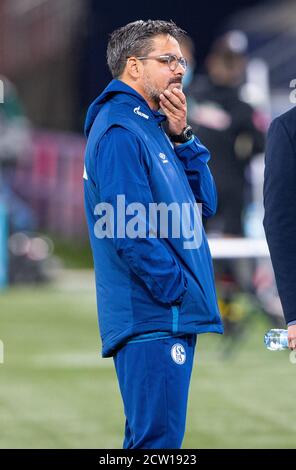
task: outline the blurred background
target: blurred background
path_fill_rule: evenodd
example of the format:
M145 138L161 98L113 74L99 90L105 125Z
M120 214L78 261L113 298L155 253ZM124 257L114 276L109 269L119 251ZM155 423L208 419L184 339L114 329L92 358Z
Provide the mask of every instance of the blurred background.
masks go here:
M93 270L83 206L83 155L85 144L83 125L87 107L112 79L106 64L106 48L109 34L116 28L137 19L172 19L188 32L189 38L180 45L189 65L183 84L188 102L188 118L196 133L212 154L210 165L217 184L219 203L217 215L205 224L214 261L219 302L225 326L225 336L203 335L197 347L188 412L187 431L184 448L296 448L296 427L292 410L296 388L293 379L296 367L288 351L273 353L264 349L263 338L266 329L285 326L262 227L263 211L262 195L265 136L271 120L296 104L296 4L294 0L230 0L183 4L168 2L128 2L112 5L94 0L0 0L0 390L1 448L121 448L124 422L123 411L112 360L100 358Z

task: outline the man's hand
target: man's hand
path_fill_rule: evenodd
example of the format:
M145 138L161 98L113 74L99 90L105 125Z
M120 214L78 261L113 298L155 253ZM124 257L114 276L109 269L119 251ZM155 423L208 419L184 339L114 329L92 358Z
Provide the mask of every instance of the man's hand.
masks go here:
M169 134L179 135L187 124L187 107L186 98L183 92L177 88L173 88L172 91L166 90L160 96L160 106L167 117L168 121L168 130Z
M294 325L288 326L288 343L289 347L291 350L295 350L296 348L296 324Z

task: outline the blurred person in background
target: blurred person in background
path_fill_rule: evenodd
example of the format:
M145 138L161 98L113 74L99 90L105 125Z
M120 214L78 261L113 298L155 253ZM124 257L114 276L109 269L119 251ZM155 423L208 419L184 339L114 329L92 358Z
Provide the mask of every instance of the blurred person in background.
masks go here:
M90 107L87 115L85 130L88 139L85 157L84 185L86 214L95 267L98 311L103 357L113 356L126 416L124 448L180 448L184 438L188 395L197 334L209 332L224 333L217 304L211 258L204 230L200 224L193 236L200 232L200 242L192 247L184 246L185 237L182 224L182 235L172 237L172 228L169 221L168 235L160 236L164 227L155 228L140 210L141 235L130 237L126 231L131 221L131 204L141 204L147 215L150 204L181 205L186 202L194 212L196 202L201 202L204 217L210 217L216 210L216 192L214 182L208 167L209 152L193 134L187 123L186 99L182 89L182 82L186 68L186 61L182 55L178 41L185 33L172 22L147 20L131 23L113 32L108 44L107 57L109 68L114 78ZM107 202L115 213L104 221L101 204ZM98 229L115 222L114 230L107 236ZM129 215L126 220L120 209L117 196L124 196L123 209ZM167 120L167 135L161 125Z
M42 261L31 257L36 254L33 246L29 249L30 237L29 233L37 229L37 219L30 205L18 194L15 178L18 165L27 158L32 149L32 141L30 124L24 113L21 103L14 85L5 77L1 76L0 80L3 85L3 100L0 104L0 202L1 208L0 212L1 218L0 222L1 258L2 266L6 265L2 277L4 285L16 283L32 282L47 280L47 277L43 271Z
M284 316L288 327L288 341L290 349L296 349L296 200L295 196L296 180L296 106L289 111L278 117L273 121L268 132L266 150L266 162L264 180L264 206L265 210L264 221L264 226L280 299L282 304Z
M187 61L187 66L183 80L182 84L183 86L183 90L187 93L194 78L195 64L196 66L195 57L195 46L194 42L191 37L187 35L187 36L183 38L180 42L180 47L183 55ZM187 108L190 109L190 93L187 97Z
M264 135L261 129L257 124L257 116L256 111L240 98L240 87L244 81L247 61L247 38L241 31L230 31L215 40L205 62L207 76L198 75L191 83L188 89L189 101L188 114L189 120L194 130L209 149L212 156L210 166L216 183L218 195L218 207L216 215L206 223L207 231L228 236L244 236L243 219L243 210L245 206L246 187L246 179L245 170L252 157L264 151Z
M22 200L16 192L14 184L16 169L19 162L26 157L31 150L31 130L29 122L25 115L14 85L6 77L0 76L4 91L4 99L0 106L0 196L7 209L9 224L9 232L11 233L22 230L34 230L36 227L36 220L32 210L26 202Z
M247 62L247 39L243 32L237 31L229 31L215 40L205 61L206 75L197 75L187 88L188 98L188 113L189 121L194 130L211 153L212 157L209 164L216 183L218 196L218 207L216 215L205 222L205 227L208 234L213 236L232 237L244 237L244 210L250 201L251 189L246 178L246 170L253 156L263 152L264 146L264 134L258 122L258 112L240 98L240 88L244 81ZM252 279L254 266L252 261L244 260L220 260L215 262L215 271L219 289L219 298L221 311L225 321L225 329L233 337L243 330L241 320L244 316L243 312L234 301L235 296L242 290L253 290ZM184 54L192 55L193 48L185 45Z

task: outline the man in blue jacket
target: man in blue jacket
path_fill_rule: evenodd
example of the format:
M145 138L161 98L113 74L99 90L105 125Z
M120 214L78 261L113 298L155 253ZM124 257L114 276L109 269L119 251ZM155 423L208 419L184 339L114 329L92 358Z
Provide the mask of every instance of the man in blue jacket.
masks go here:
M288 326L288 340L290 349L296 349L296 196L296 106L289 111L280 116L273 121L270 127L267 138L264 186L264 203L265 209L264 226L273 266L278 290L286 322Z
M182 91L182 82L187 62L182 56L178 40L185 33L172 22L147 20L133 22L113 32L108 43L107 58L113 80L89 108L85 128L88 139L85 157L84 181L86 214L95 267L98 313L103 358L113 356L126 416L124 448L180 448L184 437L188 392L197 334L210 332L224 333L217 303L211 257L197 204L201 205L203 216L208 217L215 213L217 203L215 185L207 164L210 157L207 150L187 126L186 99ZM162 126L166 120L167 135Z

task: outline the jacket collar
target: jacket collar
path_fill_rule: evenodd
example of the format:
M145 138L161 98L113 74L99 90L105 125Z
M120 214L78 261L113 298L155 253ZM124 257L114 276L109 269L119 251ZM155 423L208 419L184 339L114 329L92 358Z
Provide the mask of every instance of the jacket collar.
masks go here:
M139 112L146 114L150 118L155 121L159 124L166 120L166 116L161 113L162 112L152 110L149 106L146 100L134 89L122 81L117 79L113 79L104 90L93 102L90 106L87 113L85 124L85 133L87 137L93 124L93 123L103 104L110 100L114 96L122 97L123 100L127 97L134 101L136 107L140 105Z

